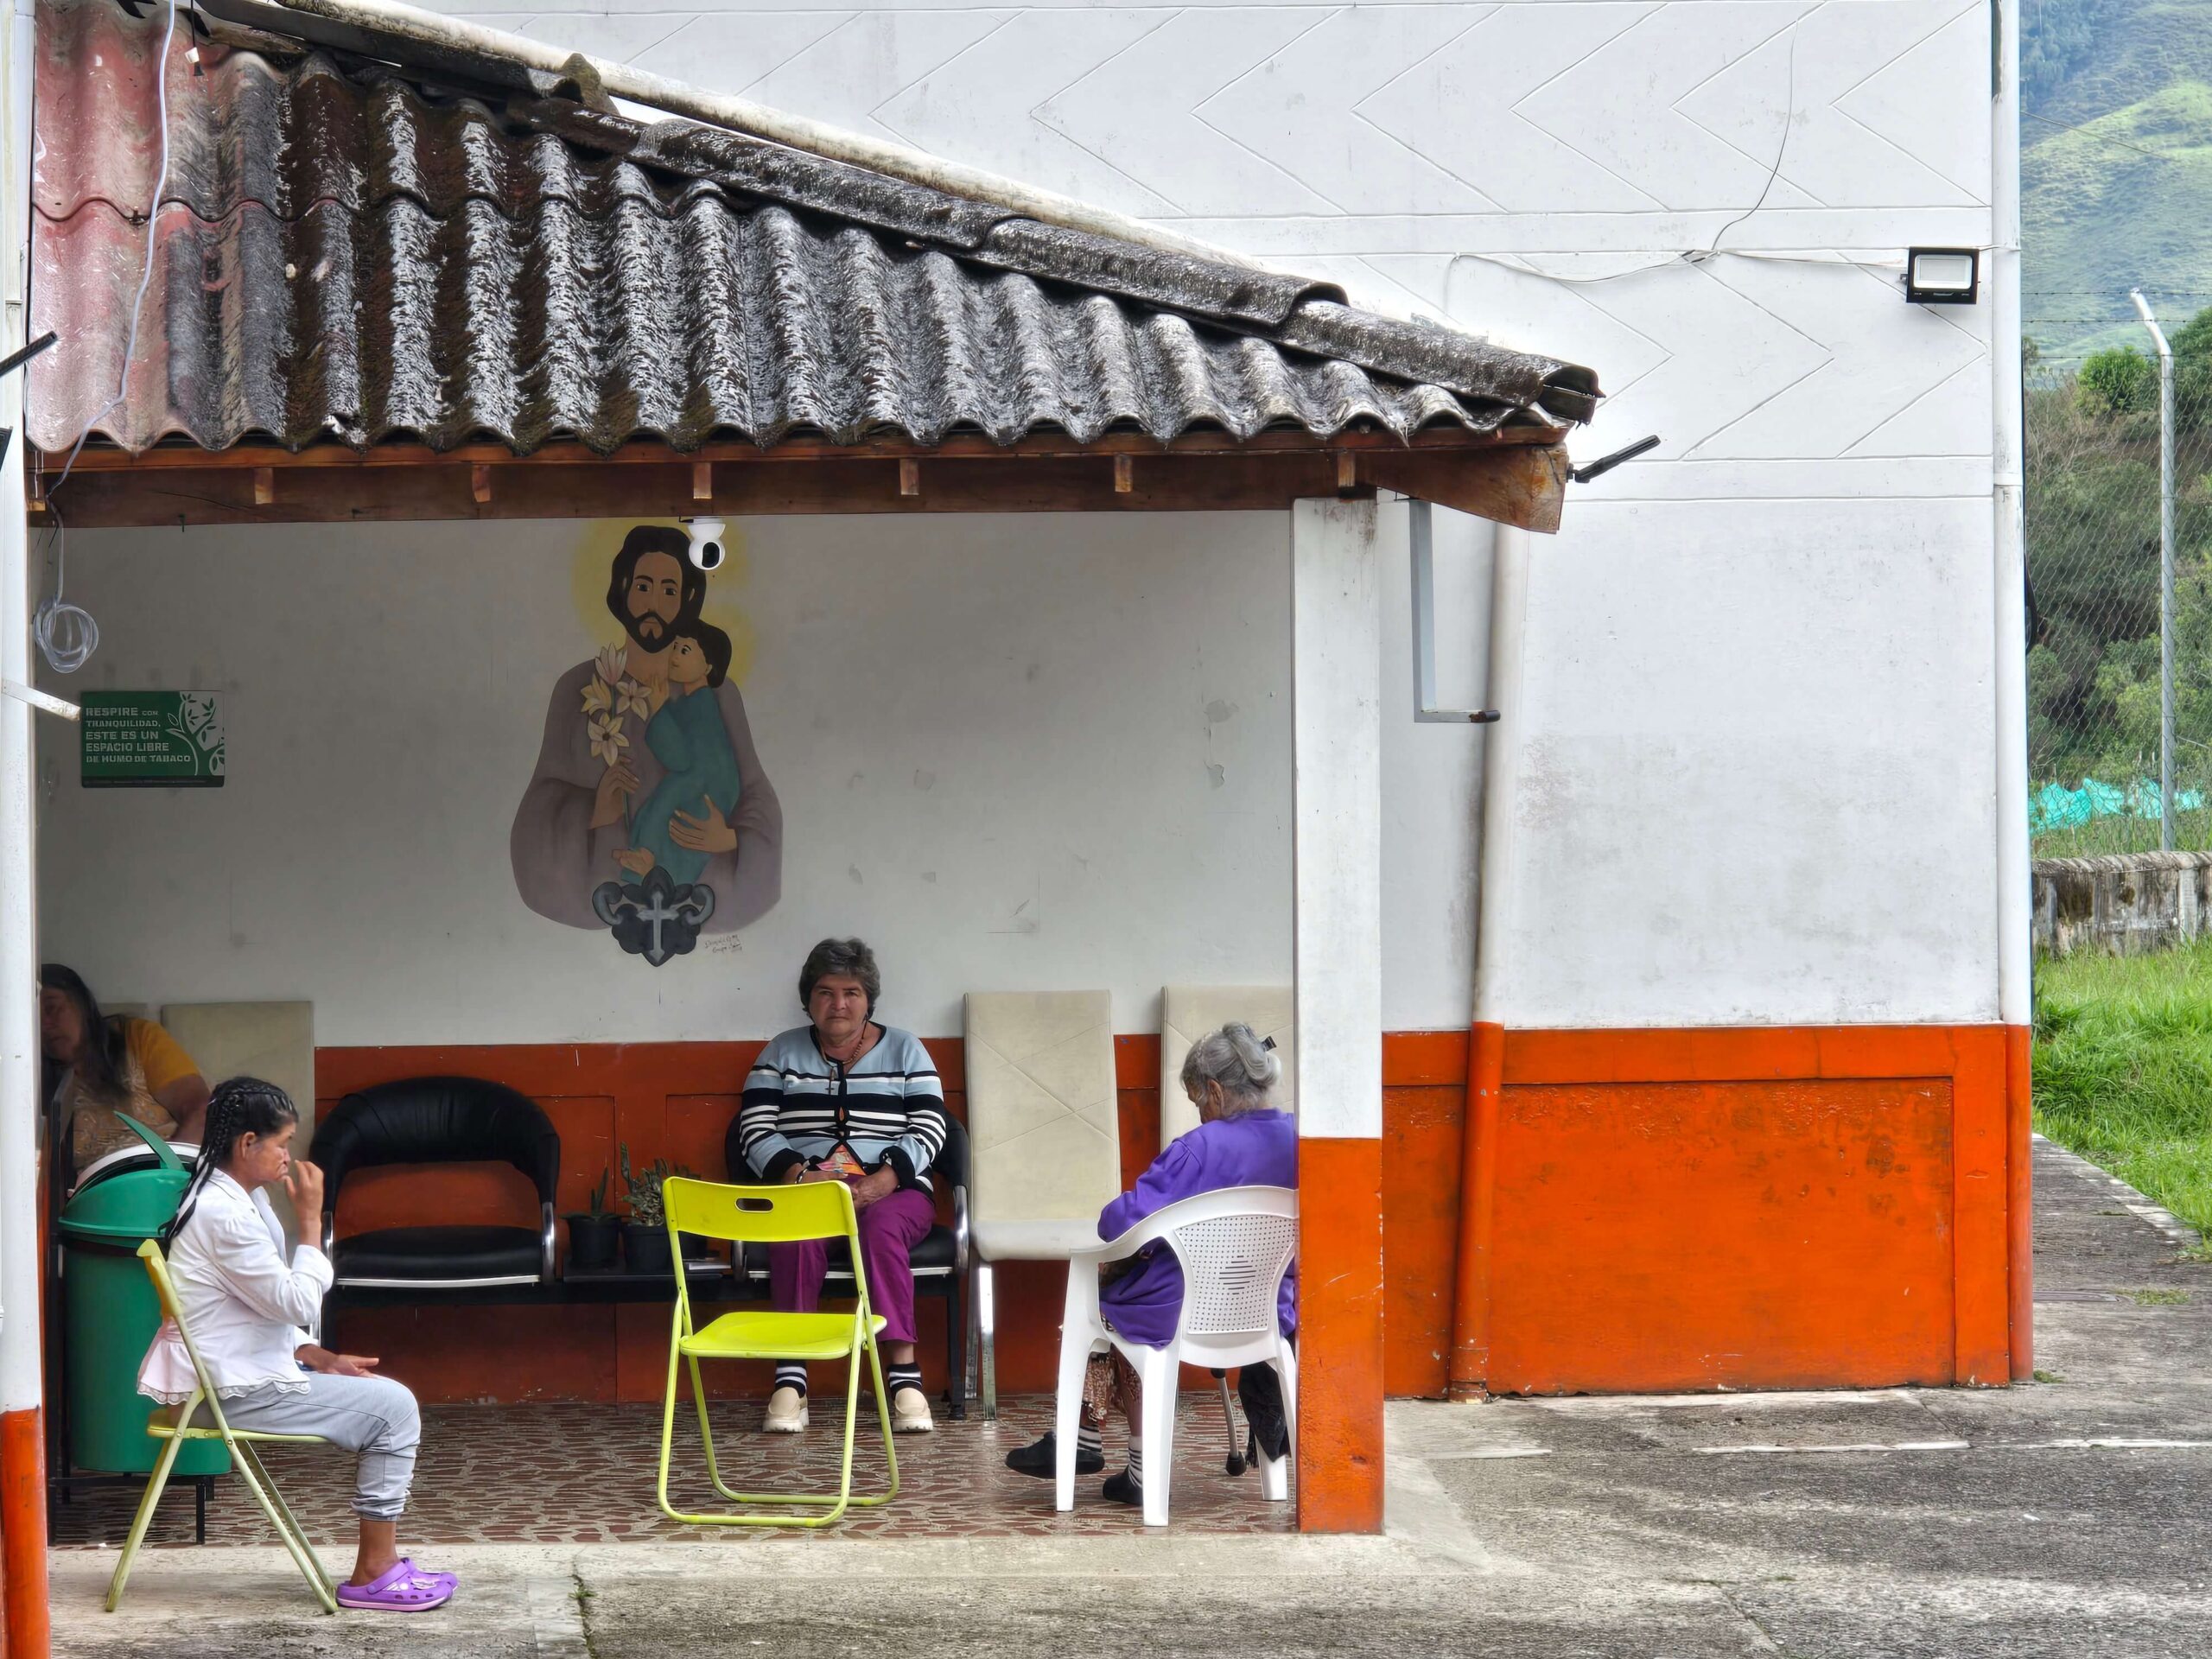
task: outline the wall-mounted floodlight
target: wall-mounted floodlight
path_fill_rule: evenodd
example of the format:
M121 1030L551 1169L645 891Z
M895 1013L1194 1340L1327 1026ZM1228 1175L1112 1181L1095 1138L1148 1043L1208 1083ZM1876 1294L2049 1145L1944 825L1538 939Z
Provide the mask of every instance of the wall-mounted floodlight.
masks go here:
M1916 248L1908 249L1904 281L1906 299L1912 303L1973 305L1978 301L1978 251L1971 248Z

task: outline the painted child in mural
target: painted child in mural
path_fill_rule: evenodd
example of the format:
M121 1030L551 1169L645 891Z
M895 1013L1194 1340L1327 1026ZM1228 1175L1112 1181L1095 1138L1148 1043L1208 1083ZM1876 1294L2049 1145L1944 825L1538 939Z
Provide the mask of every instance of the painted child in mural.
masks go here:
M709 863L708 855L675 839L680 830L692 841L717 812L727 821L734 815L743 788L740 765L710 692L724 684L732 653L728 635L709 623L678 622L667 657L668 699L645 725L645 743L668 772L631 816L630 849L617 855L618 863L640 879L657 868L665 869L677 886L699 881Z
M726 934L759 919L779 898L782 821L777 794L761 768L740 690L728 676L728 637L701 622L708 576L689 562L687 534L673 526L639 525L630 531L613 562L605 603L627 638L563 674L551 692L539 758L511 829L511 861L519 896L535 912L571 926L595 929L610 925L594 900L607 883L638 884L645 854L680 887L688 880L712 890L712 911L700 931ZM661 785L683 774L665 798Z

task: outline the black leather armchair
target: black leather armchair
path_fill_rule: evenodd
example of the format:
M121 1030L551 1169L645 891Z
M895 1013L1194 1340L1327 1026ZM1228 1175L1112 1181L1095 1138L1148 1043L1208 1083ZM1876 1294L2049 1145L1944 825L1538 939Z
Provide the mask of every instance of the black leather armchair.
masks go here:
M418 1288L426 1292L553 1282L555 1275L555 1206L560 1162L560 1137L537 1103L503 1084L470 1077L432 1077L395 1081L348 1095L317 1128L310 1156L325 1172L325 1208L321 1221L323 1246L334 1266L334 1288ZM429 1225L378 1230L334 1243L335 1214L344 1182L353 1171L377 1166L460 1162L508 1162L533 1183L539 1200L539 1226Z
M909 1255L917 1295L933 1295L946 1301L949 1414L955 1420L965 1420L966 1294L969 1267L968 1202L969 1141L964 1124L947 1112L947 1140L928 1172L939 1192L950 1191L951 1224L938 1223ZM829 1243L825 1290L835 1295L841 1280L849 1287L854 1277L848 1247L842 1238ZM769 1275L766 1245L747 1245L738 1270L748 1284L765 1289ZM749 1185L759 1181L739 1152L737 1123L734 1119L726 1135L725 1157L731 1181Z

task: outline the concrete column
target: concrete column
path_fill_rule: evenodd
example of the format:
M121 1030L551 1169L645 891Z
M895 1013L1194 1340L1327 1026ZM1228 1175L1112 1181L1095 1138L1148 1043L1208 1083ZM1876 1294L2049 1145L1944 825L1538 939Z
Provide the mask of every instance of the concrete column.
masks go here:
M1382 1527L1382 1117L1381 707L1380 576L1375 502L1317 499L1295 502L1292 512L1293 624L1294 978L1300 1147L1300 1350L1297 1476L1300 1530L1374 1533Z
M4 1622L8 1659L45 1659L51 1644L47 1591L37 1150L40 1068L37 1022L33 712L16 696L0 695L0 1536L4 1536ZM26 341L29 201L34 18L30 0L16 0L4 12L4 63L0 65L0 354L14 351ZM0 471L0 680L27 687L32 677L27 535L25 523L22 372L0 378L0 423L15 434Z
M2032 1377L2032 1181L2031 1066L2032 1007L2031 902L2027 758L2026 592L2024 510L2024 416L2018 348L2022 328L2019 175L2019 7L2000 4L1995 10L1997 60L1992 109L1991 245L1986 257L1993 380L1993 545L1999 1018L2006 1028L2007 1262L2011 1373L2015 1381Z

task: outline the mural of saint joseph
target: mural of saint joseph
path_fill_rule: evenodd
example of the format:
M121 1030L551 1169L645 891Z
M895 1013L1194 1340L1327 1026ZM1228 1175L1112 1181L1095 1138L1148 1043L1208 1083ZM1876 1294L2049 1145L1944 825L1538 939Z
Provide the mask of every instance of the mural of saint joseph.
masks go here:
M627 639L562 676L550 698L540 755L511 830L511 861L519 896L537 913L575 928L603 928L594 895L605 883L638 883L658 866L678 885L694 881L713 889L713 912L700 931L725 934L757 920L776 904L780 890L781 808L755 750L741 691L726 676L731 653L727 635L700 620L708 576L690 563L686 533L672 527L640 525L630 530L613 563L606 603Z

